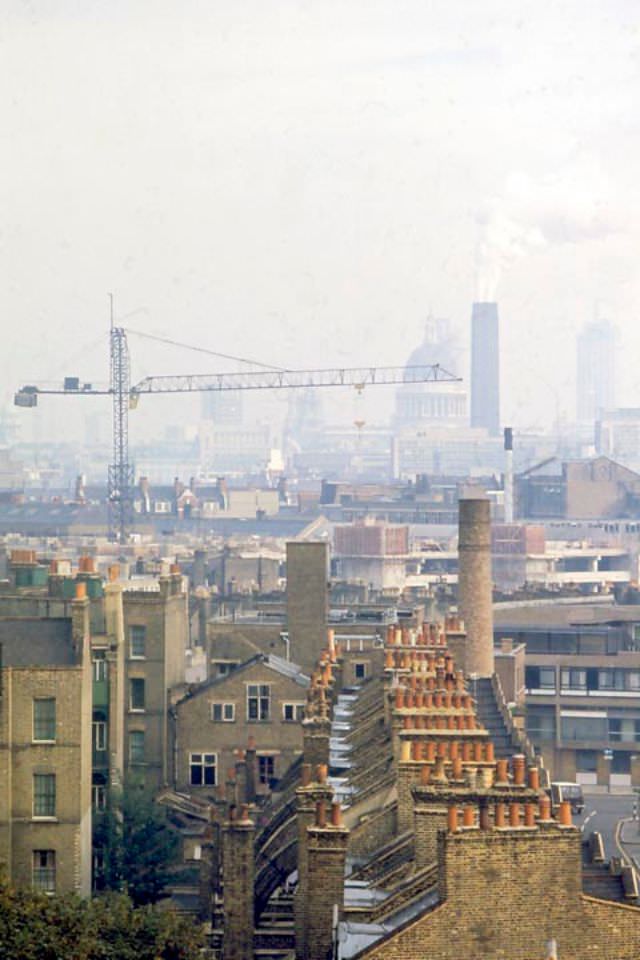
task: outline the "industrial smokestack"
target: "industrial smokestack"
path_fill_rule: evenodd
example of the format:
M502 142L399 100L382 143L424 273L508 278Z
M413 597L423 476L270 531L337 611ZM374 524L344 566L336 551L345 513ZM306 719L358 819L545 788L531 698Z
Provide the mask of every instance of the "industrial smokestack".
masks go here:
M466 675L472 674L478 677L491 677L494 671L491 548L491 527L490 502L486 499L459 499L458 575L458 606L465 623L466 637L464 668Z
M485 428L493 436L500 436L500 408L499 331L498 308L496 302L475 302L472 307L471 330L471 426Z
M503 492L504 506L504 522L509 524L513 523L514 516L513 501L513 432L511 427L505 427L504 432L504 447L505 455Z

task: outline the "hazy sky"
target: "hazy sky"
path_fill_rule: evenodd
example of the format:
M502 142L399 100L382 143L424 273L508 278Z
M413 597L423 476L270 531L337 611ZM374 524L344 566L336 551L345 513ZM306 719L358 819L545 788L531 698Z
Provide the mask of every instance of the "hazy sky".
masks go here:
M473 296L495 286L502 316L503 418L523 428L574 407L575 331L596 312L609 316L621 329L621 401L640 406L640 379L634 359L640 347L639 315L640 7L637 0L327 0L32 0L3 0L0 9L1 260L0 305L3 335L0 374L5 396L20 382L77 372L89 379L106 376L107 290L131 326L274 364L307 366L402 362L421 337L426 312L450 317L466 340ZM134 375L216 369L222 364L132 341Z

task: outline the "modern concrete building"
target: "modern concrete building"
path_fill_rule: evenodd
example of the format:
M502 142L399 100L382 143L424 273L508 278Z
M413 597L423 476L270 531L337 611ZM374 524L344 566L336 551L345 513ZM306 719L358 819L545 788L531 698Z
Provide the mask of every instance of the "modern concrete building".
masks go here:
M495 635L498 640L507 638L525 646L526 727L528 735L538 748L553 779L579 782L591 789L628 791L633 786L640 786L640 762L637 755L640 745L640 608L605 604L498 604L495 613Z
M478 302L473 304L471 320L471 426L485 428L492 437L498 437L500 433L500 364L498 307L494 302Z
M406 580L406 566L409 549L409 531L407 526L400 526L378 523L369 520L346 525L337 525L334 529L334 572L341 580L364 583L375 589L395 588L402 590Z

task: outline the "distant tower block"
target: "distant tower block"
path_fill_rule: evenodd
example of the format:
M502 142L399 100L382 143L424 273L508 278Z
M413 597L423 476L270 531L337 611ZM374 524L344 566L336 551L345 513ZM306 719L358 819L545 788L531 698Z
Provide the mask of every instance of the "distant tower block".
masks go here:
M288 542L286 546L287 564L287 619L290 659L308 671L315 667L320 651L326 646L329 605L328 583L329 565L329 548L327 542Z
M464 669L467 675L474 674L480 677L490 677L494 671L491 551L491 532L490 501L485 499L460 499L459 504L459 535L458 606L465 623L467 637Z

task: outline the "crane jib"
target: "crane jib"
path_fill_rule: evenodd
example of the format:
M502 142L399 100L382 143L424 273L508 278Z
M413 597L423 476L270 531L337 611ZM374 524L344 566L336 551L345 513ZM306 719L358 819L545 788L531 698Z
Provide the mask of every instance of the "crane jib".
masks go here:
M25 385L15 394L14 404L23 407L37 407L39 395L94 396L111 396L113 411L113 460L108 469L108 487L109 531L111 539L126 543L134 519L133 502L134 469L129 459L128 438L128 411L135 408L141 394L245 390L291 389L329 387L353 387L360 393L367 386L397 385L436 382L457 382L461 379L438 365L337 368L298 370L273 368L265 364L260 371L146 377L135 385L131 385L129 354L126 328L114 326L112 301L110 340L110 384L87 383L74 376L66 377L62 384Z

